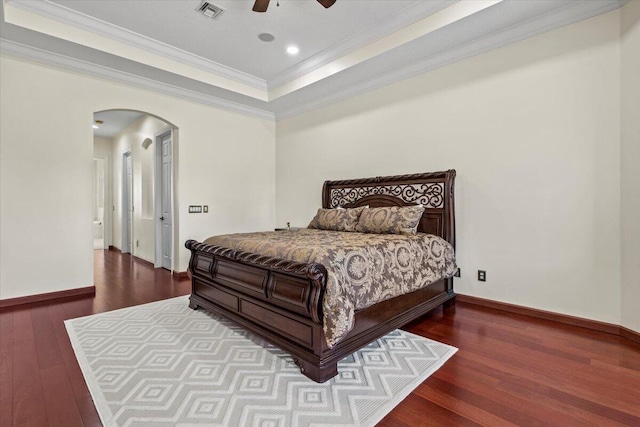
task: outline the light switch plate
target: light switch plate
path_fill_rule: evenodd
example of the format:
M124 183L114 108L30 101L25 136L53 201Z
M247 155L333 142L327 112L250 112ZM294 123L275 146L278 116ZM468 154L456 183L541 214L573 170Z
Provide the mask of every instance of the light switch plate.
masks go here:
M208 205L204 205L203 207L203 211L204 213L208 213L209 210Z

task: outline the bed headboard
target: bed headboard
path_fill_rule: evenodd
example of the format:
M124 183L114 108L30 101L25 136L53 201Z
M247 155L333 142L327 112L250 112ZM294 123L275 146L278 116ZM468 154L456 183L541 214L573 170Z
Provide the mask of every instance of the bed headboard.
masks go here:
M323 208L354 207L367 205L371 207L394 206L402 206L420 204L426 207L418 227L418 231L437 235L445 239L455 247L455 228L454 189L455 169L446 171L407 175L333 181L325 181L323 188Z

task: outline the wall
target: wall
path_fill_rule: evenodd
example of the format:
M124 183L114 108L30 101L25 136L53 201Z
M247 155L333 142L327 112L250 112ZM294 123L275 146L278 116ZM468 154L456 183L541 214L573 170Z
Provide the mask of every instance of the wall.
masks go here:
M106 163L106 167L105 178L107 183L106 187L106 196L103 221L104 225L104 242L106 247L113 244L111 236L112 232L112 202L113 198L112 165L112 139L110 138L94 136L93 157L105 159Z
M148 112L166 119L179 128L179 138L174 159L177 208L173 219L178 224L175 262L177 271L185 271L190 253L182 246L187 239L202 239L214 234L272 228L275 222L275 123L88 76L20 60L2 54L0 58L0 232L0 299L90 286L93 282L92 215L91 175L93 151L92 121L94 112L111 109L129 109ZM186 214L188 204L209 204L210 214Z
M320 205L323 180L456 169L457 257L463 276L455 281L455 290L460 293L618 324L620 320L620 156L619 144L620 90L620 12L616 10L350 99L277 123L277 224L306 225ZM487 269L487 283L476 281L476 270Z
M133 254L152 263L155 263L155 231L153 186L154 174L155 142L146 150L141 145L146 138L155 141L155 135L170 128L169 124L148 115L144 116L129 125L113 138L114 142L112 146L113 168L112 174L113 178L114 198L113 245L117 248L122 249L122 222L123 216L122 195L123 153L131 151L133 174L133 231L132 235L133 247Z
M458 257L464 276L456 280L457 292L615 323L640 331L640 262L640 217L638 57L638 1L617 10L277 124L277 134L273 123L70 72L2 56L0 66L0 299L88 286L93 282L91 159L93 155L91 122L94 111L121 108L147 111L173 122L179 129L180 142L174 157L177 213L176 270L185 271L189 255L182 245L185 239L274 227L277 202L277 224L306 225L319 205L323 180L457 168ZM209 204L210 214L187 215L188 204ZM475 282L474 271L480 268L488 269L488 283Z
M622 325L640 332L640 1L631 1L622 8L621 41L621 161L621 252L622 256L621 271L622 280L621 295Z

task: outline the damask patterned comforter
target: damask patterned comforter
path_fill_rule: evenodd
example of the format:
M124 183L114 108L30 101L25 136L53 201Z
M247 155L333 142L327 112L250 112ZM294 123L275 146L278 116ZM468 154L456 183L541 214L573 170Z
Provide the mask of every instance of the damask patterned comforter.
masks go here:
M328 346L333 347L353 328L355 311L366 308L384 300L420 289L443 278L450 277L455 273L456 267L453 247L442 238L426 234L406 235L370 234L309 229L292 231L264 232L222 235L209 238L203 243L300 262L323 264L327 270L328 275L323 304L323 326Z

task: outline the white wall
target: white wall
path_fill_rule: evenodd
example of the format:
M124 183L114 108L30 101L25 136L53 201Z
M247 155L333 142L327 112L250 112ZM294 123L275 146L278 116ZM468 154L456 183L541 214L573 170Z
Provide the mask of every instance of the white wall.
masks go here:
M190 255L183 245L187 238L203 239L214 234L272 228L275 222L275 123L202 105L88 76L27 62L2 55L0 62L0 235L0 295L2 299L90 286L93 282L92 213L91 175L93 151L92 121L94 112L111 109L130 109L148 112L168 120L179 128L179 141L174 160L176 170L178 232L176 269L185 271ZM186 214L188 204L209 204L210 214Z
M103 222L104 226L104 240L105 248L112 244L112 240L111 236L112 232L113 199L112 164L113 166L112 151L112 139L110 138L94 136L93 157L105 159L106 165L105 163L106 170L105 174L106 186L106 193Z
M621 49L621 101L622 105L621 128L621 242L622 263L621 267L622 285L621 289L622 297L622 325L640 332L640 1L631 1L622 8Z
M35 75L24 74L13 66L13 61L2 57L0 65L0 295L2 299L92 285L93 258L92 227L92 164L93 152L90 115L86 116L84 128L73 123L84 116L82 106L68 101L58 87ZM67 86L72 94L75 88Z
M123 153L131 151L133 174L133 231L132 235L133 247L133 254L152 263L155 263L155 231L153 190L155 149L155 142L146 151L141 144L147 137L154 141L156 134L166 130L170 130L170 124L148 115L145 115L129 125L113 138L114 142L112 156L114 160L112 174L113 178L114 198L113 245L117 248L122 249L122 221L123 215L122 200Z
M620 320L620 134L620 11L614 11L332 105L322 109L277 123L277 224L306 225L320 204L323 180L456 169L457 257L463 276L455 281L455 291L465 294L618 324ZM476 281L476 270L487 269L487 283Z
M0 66L0 299L88 286L93 282L91 160L93 156L91 123L95 111L123 108L145 111L167 119L180 129L174 158L178 231L176 270L185 271L189 256L182 242L221 233L268 229L277 224L306 225L319 205L323 180L457 168L458 259L464 274L455 284L457 292L614 323L640 331L640 228L640 124L640 100L638 96L638 1L620 9L277 124L272 123L87 76L2 56ZM210 214L186 214L189 204L209 204ZM481 284L475 280L475 269L488 269L488 282Z

